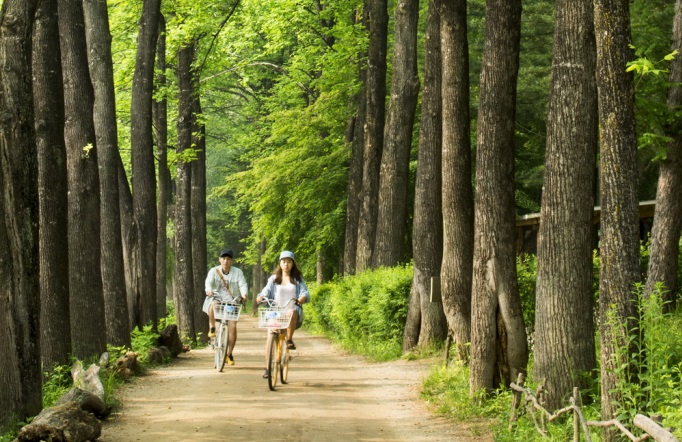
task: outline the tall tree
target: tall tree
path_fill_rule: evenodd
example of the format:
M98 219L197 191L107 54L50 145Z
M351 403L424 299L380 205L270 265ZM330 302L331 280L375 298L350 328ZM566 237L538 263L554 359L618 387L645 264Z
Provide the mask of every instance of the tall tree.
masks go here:
M193 285L192 307L194 315L195 330L208 330L208 317L202 310L203 292L204 282L208 268L207 260L206 223L206 150L205 127L202 122L199 83L198 76L192 75L192 140L191 145L196 151L196 159L190 163L191 171L191 213ZM191 339L197 339L193 335Z
M182 156L191 146L193 122L193 100L192 95L194 91L192 65L195 59L196 45L192 43L184 46L177 52L177 78L179 91L178 100L179 115L177 121L177 130L178 138L176 150L180 157L177 163L176 186L175 223L175 250L174 295L176 306L176 313L180 337L194 339L195 334L194 315L193 308L197 292L193 284L191 200L191 162L185 161Z
M357 109L355 114L350 120L345 136L346 143L350 148L350 161L348 171L348 179L343 264L343 273L347 275L355 274L358 231L358 226L361 207L360 195L362 187L364 140L364 128L367 102L365 85L367 73L367 69L364 65L367 55L364 51L358 54L358 76L361 87L356 97ZM366 0L361 21L367 27L367 16L369 12Z
M379 170L382 153L385 112L387 36L388 19L387 0L366 0L369 11L368 18L369 39L368 60L367 72L365 84L366 101L365 113L363 161L363 172L361 196L361 206L358 229L356 260L356 271L362 271L371 266L377 223L378 191L379 185Z
M514 129L519 52L521 5L520 0L487 0L486 5L485 37L480 87L477 139L474 252L472 291L472 321L470 391L472 397L482 390L490 392L501 383L507 383L525 369L528 359L527 344L516 277L515 255L514 156Z
M393 51L393 71L390 98L386 121L384 144L381 157L376 237L372 258L374 267L396 265L402 261L407 221L407 200L409 177L409 162L415 113L419 89L419 78L417 70L417 34L419 11L419 0L404 0L397 3L395 9L395 31Z
M100 209L98 159L93 118L94 96L89 74L82 2L59 0L58 13L63 76L68 80L64 84L65 125L64 129L67 159L69 199L68 204L69 273L71 320L72 356L84 358L99 354L106 350L105 312L100 261L101 253L99 240L100 236Z
M534 373L535 379L545 379L546 404L553 409L560 408L572 393L572 387L584 387L589 375L596 366L593 312L592 267L593 191L596 161L598 121L595 71L596 57L592 0L558 0L556 6L552 86L547 129L547 146L538 245L538 273L536 295Z
M0 245L3 251L0 261L0 272L3 282L0 294L0 339L3 352L0 379L0 387L7 398L1 398L0 425L15 417L22 419L38 412L42 406L39 334L40 306L39 287L38 236L39 208L37 183L38 161L36 150L31 76L32 26L37 4L37 0L5 0L0 11L0 83L0 108L4 114L0 121L0 184L2 188L0 215Z
M656 199L656 208L651 235L651 251L644 294L649 295L655 290L657 283L661 282L667 291L664 296L665 303L664 310L671 312L675 310L676 293L679 288L677 278L680 232L682 225L682 133L677 119L668 130L668 135L673 140L668 144L666 157L661 164ZM672 50L677 50L679 55L671 61L669 78L671 86L668 91L667 104L671 112L678 112L682 105L682 60L679 53L682 53L682 1L676 0L673 27Z
M157 320L156 307L156 243L157 239L156 188L152 125L152 113L154 66L160 9L160 0L144 0L142 13L138 26L137 48L132 90L131 111L132 186L135 221L137 225L140 254L140 261L137 269L139 281L138 293L139 315L134 325L141 328L151 322L155 327Z
M468 357L467 346L471 339L471 297L474 239L474 215L470 134L469 51L467 33L467 12L465 0L444 0L441 7L441 25L440 30L442 61L442 98L443 128L442 161L443 260L440 274L443 305L450 333L457 347L458 357L465 361Z
M84 12L90 76L94 91L94 100L93 117L98 155L101 203L100 207L101 221L101 244L102 248L101 263L102 270L107 343L118 346L131 347L129 317L125 281L118 189L118 167L119 159L113 69L108 13L106 0L84 0L83 4Z
M430 291L432 278L439 278L443 251L441 196L441 174L442 118L441 87L440 0L429 0L425 49L425 65L419 138L419 146L416 176L412 242L414 262L414 272L410 302L403 340L403 349L410 349L416 344L427 345L443 339L447 331L447 325L441 303L431 302Z
M634 285L639 279L639 226L638 203L637 145L634 110L634 85L632 72L626 72L626 64L634 58L630 46L629 0L594 0L594 20L597 54L597 79L599 108L601 224L600 247L601 256L599 304L602 404L602 419L614 418L619 397L615 390L620 376L615 369L630 361L618 361L615 356L630 345L629 336L634 327ZM604 439L611 440L615 435L608 431ZM627 355L633 354L628 350Z
M50 268L54 276L40 279L41 317L40 321L41 349L41 362L44 371L49 371L53 366L67 364L71 348L71 340L69 314L69 277L67 223L67 170L64 137L64 116L63 85L57 14L57 0L43 0L39 3L34 23L33 48L33 93L35 116L36 139L38 154L38 181L40 206L39 241L39 263L41 269Z
M157 97L153 103L153 115L157 149L158 167L157 225L156 281L156 290L157 312L158 318L166 317L166 300L167 296L166 281L167 277L166 256L168 244L167 233L168 209L172 196L172 183L168 165L168 138L167 115L167 99L165 94L161 97ZM159 22L159 36L157 42L157 59L156 64L157 74L156 81L157 93L163 93L158 90L166 87L166 31L165 18L161 16Z

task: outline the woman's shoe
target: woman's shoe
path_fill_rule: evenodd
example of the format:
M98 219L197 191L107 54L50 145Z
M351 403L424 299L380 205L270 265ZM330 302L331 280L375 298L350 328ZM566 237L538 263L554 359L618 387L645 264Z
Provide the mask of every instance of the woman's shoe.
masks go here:
M290 350L295 350L296 348L295 344L294 344L293 340L288 340L287 343L287 348Z
M269 376L269 370L267 369L265 369L263 375L261 376L265 379L267 379Z

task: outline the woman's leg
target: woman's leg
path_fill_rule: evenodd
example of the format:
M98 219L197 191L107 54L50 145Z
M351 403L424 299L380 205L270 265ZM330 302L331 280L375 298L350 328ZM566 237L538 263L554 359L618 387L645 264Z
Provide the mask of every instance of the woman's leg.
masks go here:
M295 332L298 321L298 313L299 312L294 309L292 312L292 316L288 327L286 333L287 341L292 341L293 339L294 332Z

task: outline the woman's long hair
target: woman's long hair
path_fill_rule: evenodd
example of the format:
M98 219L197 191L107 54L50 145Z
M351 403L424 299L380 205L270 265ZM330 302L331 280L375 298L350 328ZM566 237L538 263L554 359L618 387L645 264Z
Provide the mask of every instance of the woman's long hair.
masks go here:
M297 266L295 261L293 261L292 268L290 272L290 278L295 282L302 282L303 278L301 273ZM276 269L273 273L275 277L274 283L278 285L282 283L282 279L283 273L280 264L279 260Z

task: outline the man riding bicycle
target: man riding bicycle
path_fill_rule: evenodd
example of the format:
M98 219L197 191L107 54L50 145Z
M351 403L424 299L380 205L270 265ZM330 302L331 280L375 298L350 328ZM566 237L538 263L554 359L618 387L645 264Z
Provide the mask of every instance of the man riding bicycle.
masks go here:
M248 291L247 283L243 273L240 269L232 266L233 258L233 252L229 249L223 249L219 255L219 265L210 269L205 281L205 288L206 298L203 305L203 311L208 314L209 322L209 337L215 337L215 325L214 306L222 302L245 302ZM232 352L236 343L237 335L237 328L236 321L229 321L229 333L227 363L234 366L234 360Z

